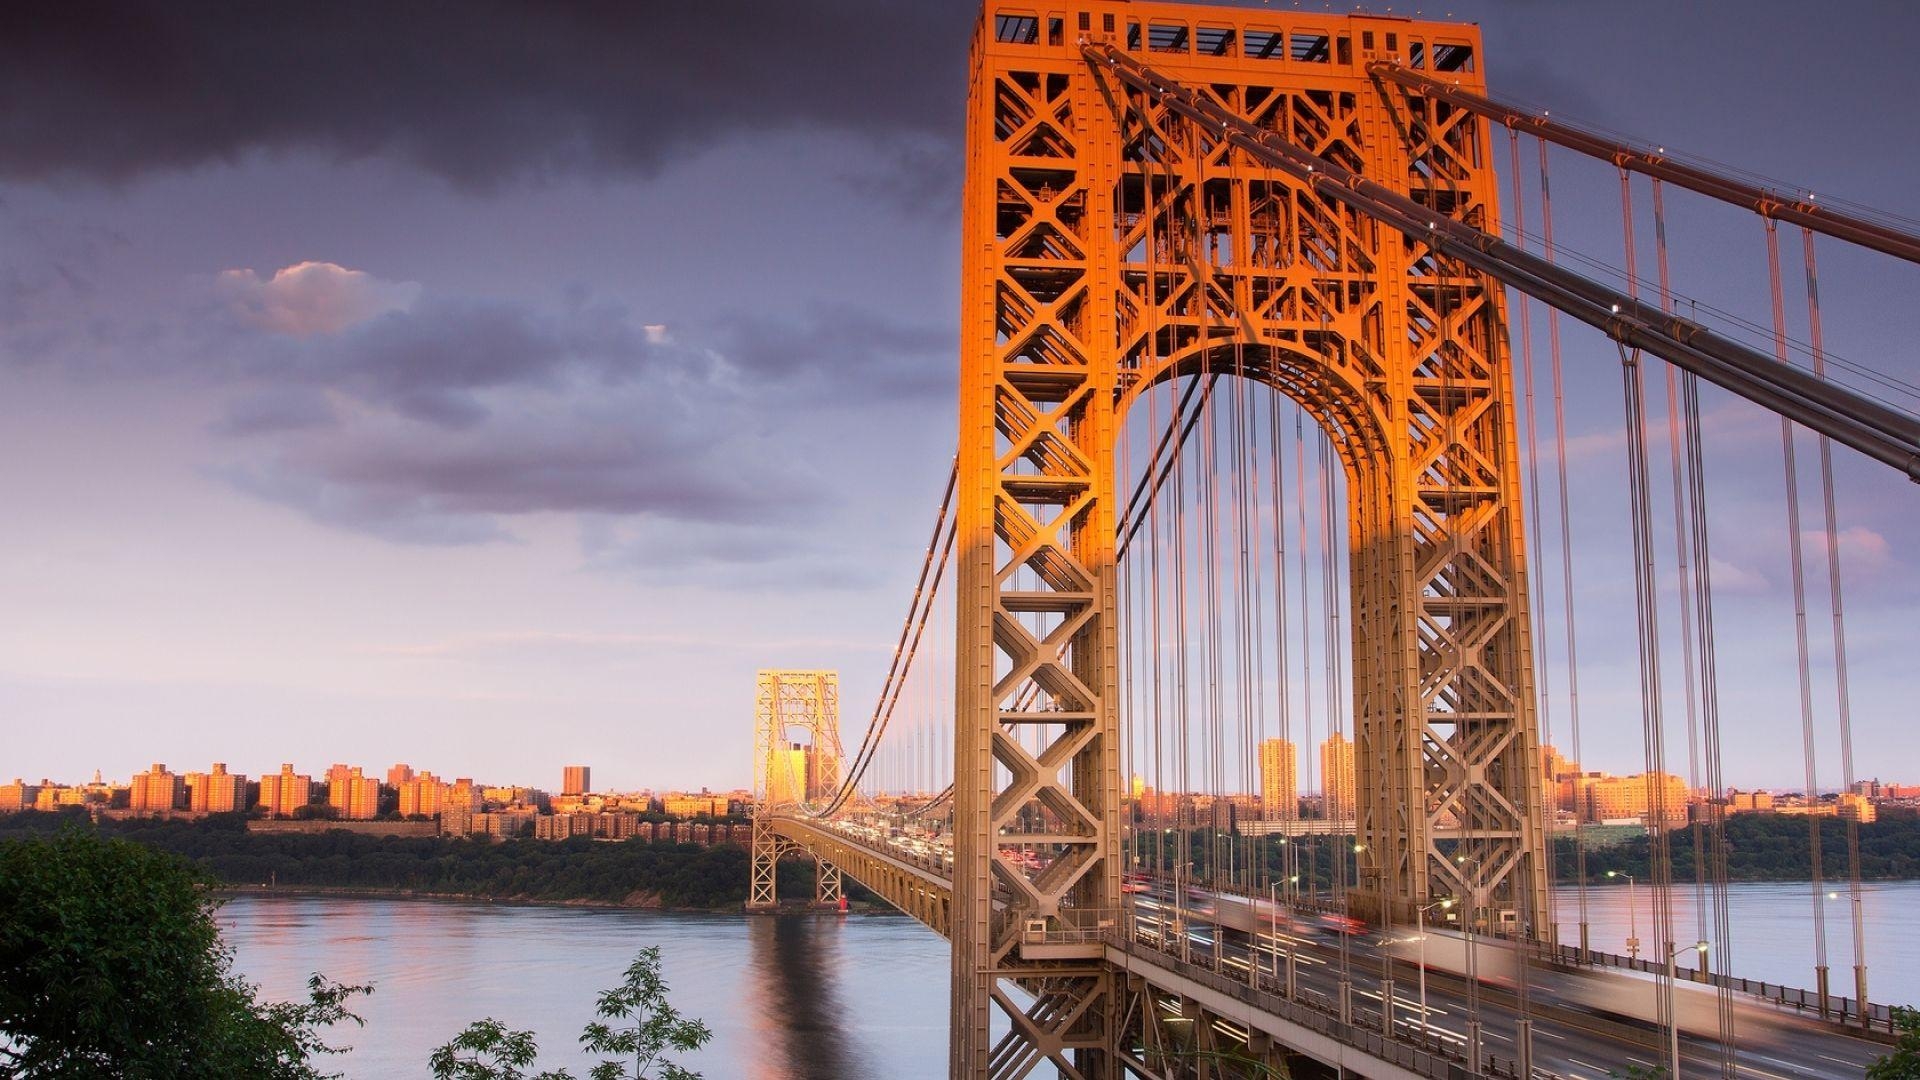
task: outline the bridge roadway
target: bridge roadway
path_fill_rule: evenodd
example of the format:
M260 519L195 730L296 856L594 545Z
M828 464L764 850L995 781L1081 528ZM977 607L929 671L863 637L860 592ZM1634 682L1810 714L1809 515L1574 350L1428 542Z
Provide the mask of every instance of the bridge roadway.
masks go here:
M1160 1024L1145 1024L1137 1043L1164 1024L1192 1024L1181 1032L1206 1031L1220 1047L1238 1053L1281 1055L1282 1048L1336 1069L1367 1077L1452 1079L1474 1075L1466 1068L1467 981L1432 966L1427 979L1428 1018L1423 1030L1416 991L1417 965L1390 957L1376 936L1305 932L1298 917L1271 935L1211 925L1205 906L1177 911L1172 893L1163 888L1133 897L1130 909L1104 926L1031 937L1021 947L1043 954L1048 947L1096 945L1108 966L1126 975L1130 1008L1150 1009ZM1598 1012L1580 997L1597 980L1651 997L1644 976L1537 963L1528 966L1533 1022L1533 1076L1601 1080L1634 1064L1648 1069L1666 1061L1665 1030L1641 1020ZM949 933L951 855L936 844L889 837L883 830L850 822L781 817L772 822L777 833L842 870L943 936ZM1738 1075L1769 1080L1858 1078L1888 1047L1849 1029L1780 1008L1766 998L1736 992ZM1479 983L1484 1075L1516 1077L1517 985ZM1720 1072L1718 1040L1685 1033L1680 1041L1684 1076L1708 1076ZM1393 1036L1384 1037L1382 980L1390 970L1395 980ZM1122 1054L1144 1076L1157 1075L1128 1051ZM1343 980L1349 988L1346 1021L1339 1006Z

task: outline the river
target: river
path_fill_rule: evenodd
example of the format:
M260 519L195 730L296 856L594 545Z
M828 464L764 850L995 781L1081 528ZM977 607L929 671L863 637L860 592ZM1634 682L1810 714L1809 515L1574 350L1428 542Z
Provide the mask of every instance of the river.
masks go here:
M715 1080L874 1080L945 1075L948 959L945 941L904 917L754 917L413 900L288 896L237 896L219 915L238 970L274 999L298 997L310 972L377 987L359 1006L368 1024L334 1033L351 1051L327 1064L353 1078L425 1077L428 1054L474 1019L489 1016L539 1035L543 1068L568 1067L581 1076L590 1062L574 1044L600 989L613 985L639 948L659 945L676 1007L713 1027L713 1042L681 1062ZM1739 884L1730 889L1733 954L1740 973L1797 986L1813 983L1809 885ZM1874 1001L1920 1002L1920 930L1911 918L1920 902L1920 881L1869 886L1863 902ZM1630 920L1626 887L1587 890L1593 947L1621 950ZM1834 993L1852 992L1849 900L1826 902ZM1687 890L1676 890L1676 937L1689 943L1697 936ZM1565 941L1576 941L1577 893L1564 889L1557 904ZM1650 889L1635 888L1633 916L1651 953Z

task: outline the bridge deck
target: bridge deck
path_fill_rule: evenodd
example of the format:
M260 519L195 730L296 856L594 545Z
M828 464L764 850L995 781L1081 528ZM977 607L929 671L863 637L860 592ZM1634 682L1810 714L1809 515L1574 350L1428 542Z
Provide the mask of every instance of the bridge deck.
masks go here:
M1417 968L1400 963L1391 1026L1384 1018L1383 978L1390 977L1393 962L1370 943L1354 938L1344 943L1346 978L1341 977L1343 944L1304 937L1260 937L1206 924L1202 915L1189 911L1183 936L1161 934L1166 922L1133 910L1098 928L1033 933L1021 939L1022 952L1037 959L1064 953L1095 957L1121 979L1134 1035L1119 1051L1138 1075L1157 1075L1140 1056L1157 1041L1156 1030L1177 1023L1188 1045L1200 1030L1242 1056L1307 1059L1367 1077L1467 1077L1461 1032L1469 991L1464 981L1434 969L1428 976L1429 1023L1423 1026L1411 992ZM837 865L885 900L943 935L949 934L951 859L938 846L911 847L873 828L782 816L769 822L778 834L812 854ZM1535 1076L1598 1078L1632 1063L1648 1067L1664 1060L1664 1031L1639 1020L1601 1015L1555 993L1561 979L1580 977L1572 965L1542 964L1531 968ZM1886 1048L1854 1031L1771 1008L1782 1001L1741 994L1739 1074L1771 1080L1793 1077L1855 1077ZM1483 1030L1485 1075L1517 1076L1515 987L1476 985ZM1719 1048L1715 1040L1685 1036L1683 1060L1717 1072Z

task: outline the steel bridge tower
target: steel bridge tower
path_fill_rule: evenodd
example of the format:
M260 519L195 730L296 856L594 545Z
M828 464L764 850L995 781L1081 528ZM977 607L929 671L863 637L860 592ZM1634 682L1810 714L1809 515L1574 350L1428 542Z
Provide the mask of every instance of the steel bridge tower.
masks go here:
M840 789L844 756L839 731L839 690L837 670L762 670L758 672L755 707L755 812L752 835L749 911L777 907L776 868L780 858L799 849L773 831L768 822L776 811L806 810L829 799ZM816 904L839 904L843 894L840 868L816 858Z
M1405 194L1434 214L1498 233L1492 152L1483 119L1370 78L1367 63L1392 58L1476 91L1484 87L1477 27L1391 18L1118 2L990 3L972 42L961 309L952 1076L1022 1076L1049 1059L1065 1075L1111 1076L1126 987L1082 932L1120 909L1121 855L1114 444L1126 408L1157 383L1205 372L1245 375L1288 395L1328 431L1347 475L1360 880L1351 901L1372 918L1404 919L1431 894L1457 897L1470 925L1546 936L1546 884L1512 385L1501 290L1481 275L1253 160L1215 130L1184 118L1159 91L1119 78L1107 46L1295 146ZM1043 852L1027 864L996 857L1002 843ZM990 1035L996 1005L1012 1026L997 1046Z

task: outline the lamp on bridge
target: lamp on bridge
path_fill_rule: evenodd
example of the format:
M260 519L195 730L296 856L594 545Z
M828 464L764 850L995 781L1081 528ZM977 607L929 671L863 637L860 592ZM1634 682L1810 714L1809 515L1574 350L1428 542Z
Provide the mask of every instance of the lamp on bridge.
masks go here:
M1679 1021L1676 1004L1671 1006L1668 1018L1668 1076L1680 1077L1679 1034ZM1703 939L1690 946L1678 946L1668 942L1666 950L1666 964L1667 992L1671 996L1676 978L1676 957L1681 952L1695 950L1704 960L1710 944Z
M1857 1007L1860 1023L1864 1028L1870 1021L1868 1006L1866 968L1864 962L1864 956L1857 951L1854 960L1855 987ZM1845 892L1832 891L1827 894L1828 899L1848 899L1852 902L1853 940L1856 945L1864 940L1862 928L1863 912L1862 891L1857 884ZM1825 1014L1825 999L1823 986L1822 1013Z
M1455 902L1448 898L1416 908L1417 938L1419 945L1419 966L1418 989L1421 1032L1423 1039L1429 1036L1429 1014L1427 998L1426 957L1425 948L1426 936L1424 920L1426 912L1435 908L1450 910Z
M1625 877L1628 885L1629 927L1629 935L1626 941L1630 959L1637 959L1640 942L1637 936L1637 920L1634 889L1635 879L1633 875L1620 873L1614 870L1609 870L1605 873L1607 878Z

